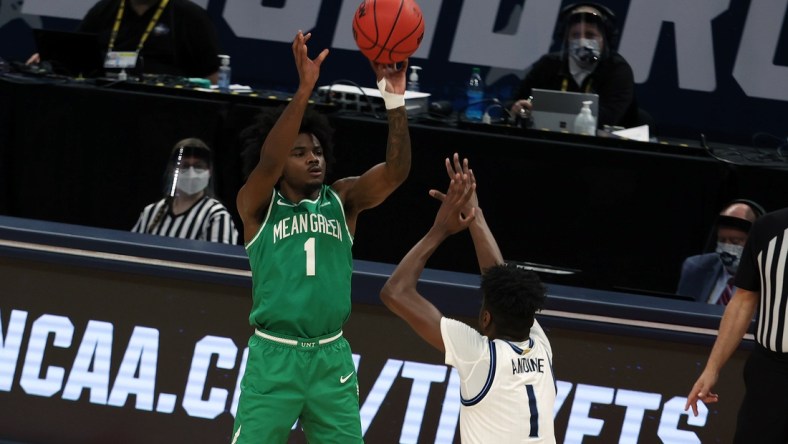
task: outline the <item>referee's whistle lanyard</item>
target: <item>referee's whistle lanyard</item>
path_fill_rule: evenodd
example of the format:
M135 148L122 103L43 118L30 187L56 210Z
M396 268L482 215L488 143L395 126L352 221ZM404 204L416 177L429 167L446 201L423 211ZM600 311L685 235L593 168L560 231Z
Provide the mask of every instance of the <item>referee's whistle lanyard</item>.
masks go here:
M142 36L135 51L138 56L149 36L152 30L158 22L165 8L169 2L169 0L161 0L157 9ZM108 48L108 52L112 52L114 47L114 46L122 20L125 9L126 0L121 0L116 19L113 26Z
M568 91L568 80L569 79L565 78L562 80L562 84L561 91L566 92ZM589 80L586 85L585 89L585 93L589 93L591 92L592 80Z

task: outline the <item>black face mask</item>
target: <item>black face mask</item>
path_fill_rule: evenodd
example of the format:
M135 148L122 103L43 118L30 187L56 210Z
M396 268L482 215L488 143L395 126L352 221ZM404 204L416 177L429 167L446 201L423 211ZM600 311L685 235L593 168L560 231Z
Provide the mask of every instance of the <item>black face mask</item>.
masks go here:
M719 256L721 261L730 274L736 274L743 251L743 246L730 244L726 243L718 242L716 252Z

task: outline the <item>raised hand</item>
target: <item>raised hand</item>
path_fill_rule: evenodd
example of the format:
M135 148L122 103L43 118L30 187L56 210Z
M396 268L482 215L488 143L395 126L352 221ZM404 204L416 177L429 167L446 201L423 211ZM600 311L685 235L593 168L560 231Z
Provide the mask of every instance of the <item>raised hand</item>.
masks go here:
M467 174L459 173L454 173L447 192L441 199L441 205L436 216L433 228L441 231L447 235L453 234L467 228L475 217L475 208L470 208L472 209L463 215L463 210L467 205L469 200L475 193L476 184L475 179ZM430 190L430 194L436 197L437 190Z
M329 53L329 49L323 49L314 59L310 59L308 55L308 48L306 44L311 39L311 33L304 34L299 30L292 44L292 49L300 81L299 88L306 88L310 91L313 89L319 77L321 65Z
M408 64L408 60L407 59L399 64L382 64L370 61L372 68L376 75L376 82L380 82L381 78L386 80L386 92L394 94L404 95L406 88L406 76Z
M469 180L464 182L467 188L471 183L474 184L474 192L470 195L466 204L462 211L463 214L468 215L474 208L478 207L478 198L475 192L475 187L476 181L473 171L469 167L469 163L467 158L463 159L462 163L460 162L458 153L454 153L453 157L453 161L448 158L445 159L446 170L451 181L455 176L458 173L469 176ZM430 194L437 199L442 201L446 195L436 190L431 190Z

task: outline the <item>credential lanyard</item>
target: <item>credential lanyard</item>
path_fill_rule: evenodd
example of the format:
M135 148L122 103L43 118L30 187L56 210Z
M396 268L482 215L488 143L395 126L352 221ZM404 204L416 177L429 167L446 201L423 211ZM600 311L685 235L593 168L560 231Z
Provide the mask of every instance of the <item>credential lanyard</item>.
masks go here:
M157 9L142 36L137 47L136 52L139 53L150 34L152 30L156 25L169 1L170 0L161 0ZM117 15L113 27L108 49L108 52L112 52L114 45L120 26L125 8L126 0L121 0Z
M566 92L568 89L568 80L569 79L565 78L562 81L562 86L561 91ZM586 86L585 90L586 94L591 92L591 87L592 81L589 81Z

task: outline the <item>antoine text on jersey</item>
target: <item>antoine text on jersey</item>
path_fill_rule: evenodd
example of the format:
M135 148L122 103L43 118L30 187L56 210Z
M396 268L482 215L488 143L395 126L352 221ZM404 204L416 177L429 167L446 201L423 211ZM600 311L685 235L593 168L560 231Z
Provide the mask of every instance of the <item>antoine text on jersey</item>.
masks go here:
M544 373L544 359L540 358L539 359L518 358L516 359L511 359L513 374L535 372Z

